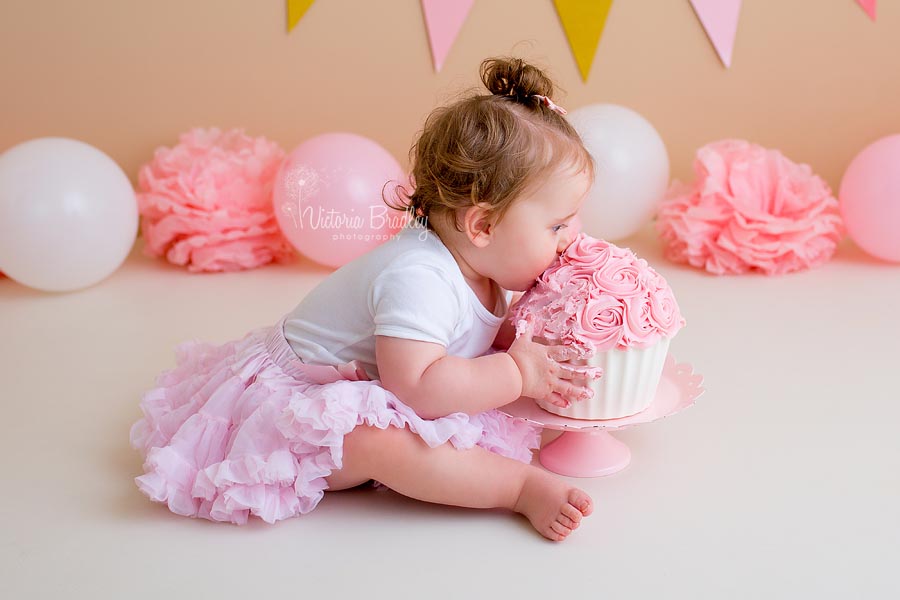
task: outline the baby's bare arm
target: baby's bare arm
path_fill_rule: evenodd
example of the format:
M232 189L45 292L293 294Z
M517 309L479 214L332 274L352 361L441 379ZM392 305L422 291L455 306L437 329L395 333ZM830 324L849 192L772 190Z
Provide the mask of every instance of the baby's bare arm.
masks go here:
M502 406L514 401L522 394L522 378L518 366L509 354L502 352L470 359L447 355L444 347L438 344L376 335L376 358L382 385L415 411L423 418L432 419L458 412L474 414Z
M433 419L457 412L474 414L503 406L522 396L546 400L560 406L588 397L592 393L582 372L578 368L560 363L573 356L574 350L562 345L549 346L533 342L531 323L526 323L526 328L508 350L471 359L447 355L444 347L439 344L376 336L376 358L382 385L415 410L421 417ZM576 376L582 378L578 386L573 382ZM600 373L590 373L595 378Z

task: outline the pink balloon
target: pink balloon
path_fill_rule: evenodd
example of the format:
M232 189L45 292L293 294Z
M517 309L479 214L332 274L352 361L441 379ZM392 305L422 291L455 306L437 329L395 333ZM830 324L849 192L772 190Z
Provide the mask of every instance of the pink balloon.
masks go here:
M841 211L849 235L865 252L884 260L900 262L900 192L900 135L892 135L881 139L864 148L852 161L844 174L839 191Z
M331 267L340 267L390 239L408 220L407 213L389 208L382 199L382 193L393 204L398 204L395 191L398 183L408 187L409 180L398 163L384 148L367 138L349 133L328 133L309 139L293 150L284 160L275 179L273 193L274 209L279 226L288 240L301 254L318 263Z

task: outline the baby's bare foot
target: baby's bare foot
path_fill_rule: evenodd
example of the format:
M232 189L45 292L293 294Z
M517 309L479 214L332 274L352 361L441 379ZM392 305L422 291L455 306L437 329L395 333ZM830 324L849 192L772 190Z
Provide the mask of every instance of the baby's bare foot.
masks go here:
M562 480L535 467L530 469L515 506L514 510L526 516L538 532L549 539L560 542L579 526L582 518L591 514L593 506L590 496L580 489L572 487Z

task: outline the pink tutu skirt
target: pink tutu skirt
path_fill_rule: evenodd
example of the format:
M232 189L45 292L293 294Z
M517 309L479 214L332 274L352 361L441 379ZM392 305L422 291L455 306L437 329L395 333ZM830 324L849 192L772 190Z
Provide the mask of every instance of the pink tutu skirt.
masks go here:
M160 373L153 388L143 395L141 405L144 417L131 427L130 442L144 456L143 475L134 478L140 490L152 500L166 503L171 511L183 515L244 525L252 514L269 523L312 511L322 499L328 486L324 478L342 467L343 438L358 425L409 428L433 448L448 442L459 450L478 446L528 464L540 442L540 429L495 410L470 416L459 412L434 420L424 420L377 381L370 381L357 361L336 366L307 365L300 361L283 335L283 319L273 327L259 328L236 341L216 345L191 340L176 346L176 368Z

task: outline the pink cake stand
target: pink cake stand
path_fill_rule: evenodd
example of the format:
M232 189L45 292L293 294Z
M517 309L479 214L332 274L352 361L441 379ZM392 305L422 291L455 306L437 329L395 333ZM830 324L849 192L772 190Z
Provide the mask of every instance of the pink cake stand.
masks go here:
M705 390L701 387L703 376L694 373L691 364L677 364L671 353L667 358L656 394L650 406L642 412L627 417L603 420L588 420L568 418L551 413L539 407L532 398L524 397L498 409L507 414L545 428L561 430L565 432L540 450L539 459L542 465L549 470L562 475L577 477L593 477L609 475L625 468L630 462L631 452L627 445L613 437L608 432L654 421L673 415L690 406Z

